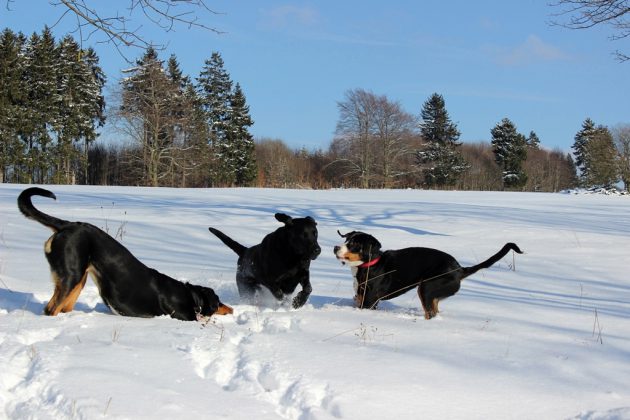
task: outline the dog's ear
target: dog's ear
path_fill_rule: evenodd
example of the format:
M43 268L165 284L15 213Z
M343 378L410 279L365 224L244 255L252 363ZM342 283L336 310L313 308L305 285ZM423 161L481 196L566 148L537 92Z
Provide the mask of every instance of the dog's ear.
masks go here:
M283 213L276 213L275 216L276 220L287 225L291 225L293 220L291 217Z
M380 254L381 246L380 242L375 238L370 235L369 239L366 243L363 248L364 257L369 260Z
M317 223L313 217L309 216L308 215L305 219L309 222L315 225L317 225Z

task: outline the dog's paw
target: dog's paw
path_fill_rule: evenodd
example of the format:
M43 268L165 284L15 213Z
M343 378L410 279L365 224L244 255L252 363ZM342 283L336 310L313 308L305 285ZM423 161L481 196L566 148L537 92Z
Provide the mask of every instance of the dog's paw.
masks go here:
M309 296L300 292L295 297L292 302L292 308L297 309L303 306L306 302Z

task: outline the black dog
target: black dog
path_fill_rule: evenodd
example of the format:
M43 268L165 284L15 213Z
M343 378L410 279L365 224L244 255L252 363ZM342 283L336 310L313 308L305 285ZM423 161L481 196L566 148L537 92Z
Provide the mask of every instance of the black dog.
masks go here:
M309 270L311 260L315 260L321 251L317 241L318 233L315 220L311 217L299 218L294 219L285 214L276 213L274 217L285 225L265 236L260 244L248 248L238 243L218 230L211 227L208 229L238 255L236 280L240 296L248 300L252 300L256 292L262 286L267 287L276 299L281 300L287 295L292 294L299 283L302 289L293 300L292 304L294 308L299 308L305 304L312 290Z
M122 245L102 230L88 223L64 221L43 213L35 208L31 201L31 196L42 196L57 199L52 192L39 188L28 188L18 196L18 208L26 217L34 220L52 229L54 233L45 243L45 254L50 266L55 287L53 296L45 307L45 314L54 316L62 312L70 312L86 282L88 273L92 276L103 300L114 313L127 316L148 317L167 315L180 320L201 320L214 314L225 314L232 313L232 309L222 303L211 288L180 282L146 266L138 260Z
M427 319L431 319L439 312L438 307L439 301L455 294L460 288L461 281L481 269L488 268L501 259L511 250L522 253L516 244L508 243L497 253L483 262L471 267L462 267L451 255L435 249L416 247L381 252L381 244L372 236L362 232L354 231L344 235L337 233L346 240L343 245L334 247L335 256L344 263L348 263L352 268L355 279L355 303L360 308L376 308L379 301L392 299L416 287Z

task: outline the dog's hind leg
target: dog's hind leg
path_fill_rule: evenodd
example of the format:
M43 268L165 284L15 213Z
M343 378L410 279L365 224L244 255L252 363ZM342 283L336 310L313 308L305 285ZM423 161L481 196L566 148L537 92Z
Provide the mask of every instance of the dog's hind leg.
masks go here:
M434 298L431 293L428 292L427 288L422 285L417 289L419 298L421 302L425 315L425 319L429 320L434 317L437 313L438 309L437 298Z
M62 312L68 312L72 310L77 299L87 279L87 270L74 269L70 269L63 267L59 264L56 269L52 269L52 276L55 287L53 295L44 309L45 315L55 316Z
M88 272L86 271L83 276L81 280L75 287L71 289L67 296L67 297L63 303L61 311L65 313L72 311L77 300L86 283L87 277Z

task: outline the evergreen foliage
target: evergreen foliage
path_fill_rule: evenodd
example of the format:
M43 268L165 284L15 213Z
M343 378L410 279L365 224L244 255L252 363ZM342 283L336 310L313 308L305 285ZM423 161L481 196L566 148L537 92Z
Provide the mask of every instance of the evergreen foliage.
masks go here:
M17 34L6 28L0 37L0 138L2 172L1 179L5 181L32 183L62 182L66 183L85 182L87 167L87 145L97 138L96 128L104 123L104 100L102 92L105 81L102 71L98 66L98 59L92 50L84 50L69 36L56 43L51 31L46 26L41 34L34 33L27 40L21 33Z
M492 141L491 142L496 162L502 169L502 174L503 183L506 188L519 188L525 185L527 181L527 176L522 168L524 162L527 157L527 142L525 136L517 132L516 127L507 117L506 117L491 130Z
M257 172L254 153L254 142L247 129L254 123L249 115L249 108L246 104L245 97L239 85L232 89L233 82L224 67L224 62L219 52L213 52L210 59L206 60L199 77L197 78L198 84L197 88L208 125L209 141L216 159L211 176L220 185L230 185L239 186L248 185L255 179Z
M459 178L470 167L457 149L461 145L459 141L460 133L456 125L451 121L445 106L445 101L441 95L435 93L424 103L421 113L420 134L427 143L424 148L416 152L416 162L421 167L425 185L431 187L453 186Z

